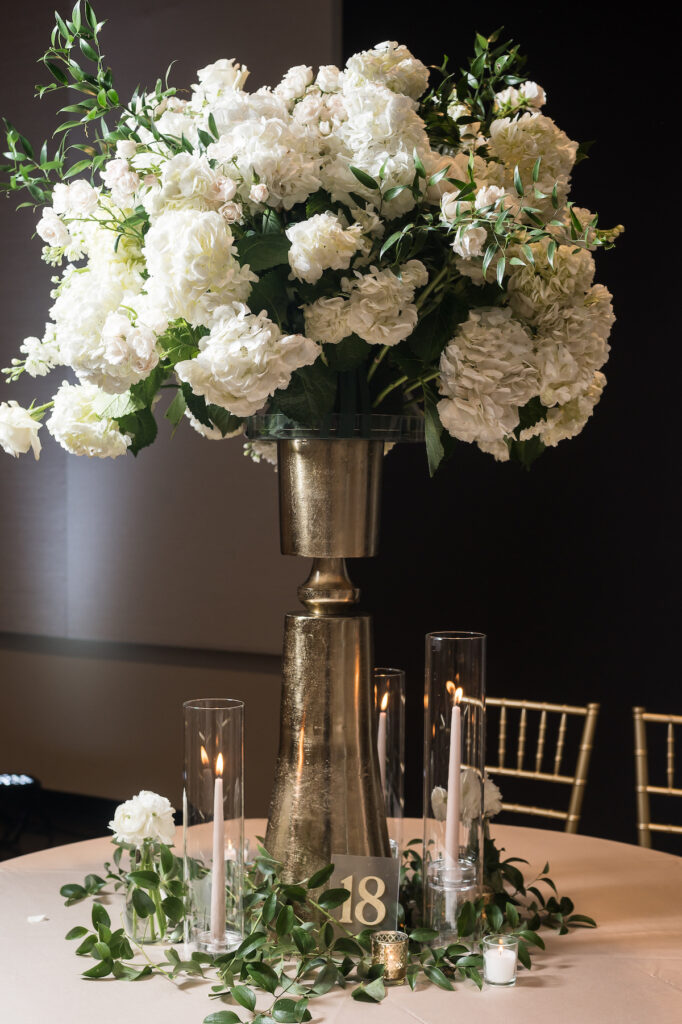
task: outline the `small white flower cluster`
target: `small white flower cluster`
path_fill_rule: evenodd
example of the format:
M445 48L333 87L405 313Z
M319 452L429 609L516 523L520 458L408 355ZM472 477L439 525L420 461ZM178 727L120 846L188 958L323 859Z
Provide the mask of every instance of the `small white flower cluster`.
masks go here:
M465 768L460 775L460 815L464 826L468 828L481 814L481 781L477 772L470 768ZM483 795L484 817L489 820L500 812L502 808L502 796L499 788L486 773L483 782ZM447 807L448 791L443 787L437 786L431 792L431 804L434 816L437 821L445 821L447 816Z
M142 790L138 794L117 807L113 819L108 826L114 833L114 839L119 842L141 847L145 841L160 842L167 845L173 845L175 836L174 810L167 798L161 796L151 791Z

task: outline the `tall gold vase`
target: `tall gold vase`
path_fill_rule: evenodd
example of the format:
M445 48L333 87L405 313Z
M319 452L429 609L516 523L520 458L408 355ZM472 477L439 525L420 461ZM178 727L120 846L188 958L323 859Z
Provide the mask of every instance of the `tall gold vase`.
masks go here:
M302 438L278 441L281 552L313 559L309 577L297 590L305 609L285 616L280 742L266 841L269 852L284 865L284 878L301 880L340 854L388 857L390 853L378 763L371 691L373 656L370 616L354 614L359 593L347 576L345 558L373 556L377 548L383 448L382 440Z

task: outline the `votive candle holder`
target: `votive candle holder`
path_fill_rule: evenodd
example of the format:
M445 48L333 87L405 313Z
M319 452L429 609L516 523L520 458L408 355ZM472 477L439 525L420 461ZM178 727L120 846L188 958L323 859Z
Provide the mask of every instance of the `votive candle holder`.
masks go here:
M372 934L371 939L372 965L384 965L383 979L386 983L397 984L402 984L407 974L408 954L408 937L404 932L396 931L379 931Z
M484 982L488 985L499 987L510 987L516 984L519 936L507 934L493 934L483 938L482 942L484 965Z

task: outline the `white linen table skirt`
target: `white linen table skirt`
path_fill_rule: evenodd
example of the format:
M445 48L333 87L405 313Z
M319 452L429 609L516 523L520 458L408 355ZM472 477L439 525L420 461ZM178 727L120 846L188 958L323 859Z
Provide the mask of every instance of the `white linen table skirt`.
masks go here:
M425 984L413 993L406 986L390 988L386 999L379 1005L356 1003L347 991L336 990L310 1004L313 1020L322 1024L452 1024L469 1020L478 1024L522 1024L550 1021L554 1024L677 1024L682 1021L682 858L635 846L541 829L496 826L492 834L507 855L529 860L528 879L548 861L560 894L572 897L577 911L596 918L599 928L560 936L543 931L548 951L535 953L531 972L521 970L516 987L509 989L484 988L480 993L471 982L458 983L453 994ZM206 1014L228 1006L208 999L209 983L193 980L175 985L160 977L129 983L111 980L89 981L79 976L93 961L74 957L75 942L65 942L64 934L75 925L90 923L90 900L66 909L58 889L66 882L81 881L87 872L101 872L103 861L111 856L110 840L104 838L59 847L0 863L0 1021L4 1024L149 1024L201 1024ZM265 821L253 818L245 824L250 841L265 831ZM421 821L406 821L405 839L420 835ZM122 900L107 899L114 924ZM49 920L29 924L29 916L45 914Z

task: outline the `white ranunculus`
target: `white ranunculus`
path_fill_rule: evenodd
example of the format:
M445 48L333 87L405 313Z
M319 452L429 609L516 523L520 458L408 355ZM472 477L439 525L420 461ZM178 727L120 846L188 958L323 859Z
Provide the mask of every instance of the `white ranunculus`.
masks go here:
M319 280L325 269L347 269L355 253L366 247L362 226L356 223L345 229L337 216L327 211L292 225L286 229L286 234L291 243L288 255L289 263L294 277L312 284Z
M487 231L484 227L465 226L458 228L452 246L455 253L464 259L470 259L480 257L483 253L487 237Z
M141 846L145 840L157 841L169 845L173 844L175 836L174 809L166 798L150 791L143 790L136 796L119 805L116 809L114 818L109 824L109 828L115 833L114 837L116 841L130 844L136 846Z
M440 392L445 396L438 404L439 418L449 433L463 441L490 443L503 442L519 424L519 409L540 391L532 337L519 321L513 319L509 309L481 307L470 311L468 320L459 326L454 337L445 348L440 361Z
M212 330L198 342L201 350L196 358L178 363L175 369L180 380L187 382L195 393L241 417L246 417L256 413L276 390L288 387L293 370L314 363L321 350L315 342L301 335L283 336L278 327L263 313L255 315L243 304L235 303L216 311Z
M68 245L71 241L71 236L67 227L53 209L46 207L43 212L41 218L36 227L36 232L39 236L48 246L62 248Z
M49 432L65 449L73 454L102 458L115 458L126 453L132 439L120 431L117 423L98 412L109 396L92 384L74 385L64 381L54 397L54 406L46 425Z
M230 228L220 213L189 210L175 210L162 213L146 234L144 253L150 277L145 286L151 302L170 319L183 318L195 326L209 324L213 312L216 308L229 302L246 300L256 277L247 265L239 265Z
M39 459L41 448L41 443L37 434L42 424L32 417L30 411L18 405L16 401L0 403L0 445L6 453L16 457L32 449L35 460Z
M400 267L400 278L389 269L379 271L376 267L371 267L368 274L357 274L349 285L349 295L347 317L349 333L354 333L370 344L394 346L412 333L418 321L418 313L413 301L416 289L425 285L428 280L428 274L423 264L417 260L412 260Z
M344 91L357 88L369 82L382 85L396 93L404 94L416 101L428 87L429 69L404 46L392 41L386 41L376 45L373 49L354 54L347 62L343 78Z

